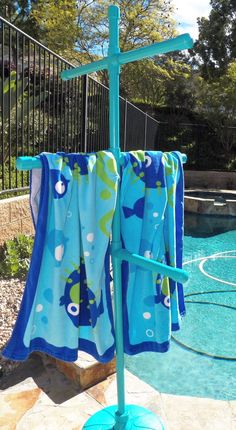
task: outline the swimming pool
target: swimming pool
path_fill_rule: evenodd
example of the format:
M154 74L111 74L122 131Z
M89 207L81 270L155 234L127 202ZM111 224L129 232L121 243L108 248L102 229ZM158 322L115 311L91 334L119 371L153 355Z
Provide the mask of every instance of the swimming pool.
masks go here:
M131 357L126 355L126 368L161 392L171 394L204 397L225 400L236 400L236 219L228 221L229 219L210 217L211 228L208 235L206 230L209 223L209 216L186 214L185 219L185 242L184 259L185 269L189 272L190 278L185 287L186 315L182 322L181 330L173 334L170 350L166 354L144 353Z

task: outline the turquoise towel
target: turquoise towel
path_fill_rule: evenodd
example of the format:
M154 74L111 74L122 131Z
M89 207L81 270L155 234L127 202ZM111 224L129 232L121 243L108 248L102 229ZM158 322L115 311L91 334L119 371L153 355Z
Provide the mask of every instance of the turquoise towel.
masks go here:
M132 253L138 254L172 266L182 268L183 232L183 173L181 157L179 153L171 153L134 151L126 154L122 175L121 188L121 227L123 247ZM164 352L168 350L172 330L179 330L181 316L185 313L183 290L182 285L176 283L172 280L129 263L123 261L122 268L124 339L125 353L134 354L144 351L151 351Z
M38 350L67 361L76 361L79 349L93 355L98 361L105 362L111 360L114 355L114 333L110 292L110 259L109 238L117 193L118 175L115 160L111 152L101 151L95 154L70 154L60 153L54 154L44 153L40 155L43 168L32 170L31 185L31 207L36 230L35 240L30 268L19 314L11 339L3 352L4 357L16 360L24 360L31 351Z

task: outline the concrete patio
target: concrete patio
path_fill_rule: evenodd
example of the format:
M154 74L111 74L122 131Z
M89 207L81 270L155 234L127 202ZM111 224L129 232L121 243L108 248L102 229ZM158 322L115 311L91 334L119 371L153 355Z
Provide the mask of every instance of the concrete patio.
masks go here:
M116 386L115 375L108 376L104 381L82 392L80 384L74 373L70 379L63 372L58 370L56 363L47 357L33 354L27 361L23 363L11 374L0 379L0 430L7 430L80 430L87 419L94 413L104 406L116 403ZM236 401L231 402L208 399L161 394L145 383L127 371L126 378L127 403L132 403L144 406L162 417L167 430L236 430Z

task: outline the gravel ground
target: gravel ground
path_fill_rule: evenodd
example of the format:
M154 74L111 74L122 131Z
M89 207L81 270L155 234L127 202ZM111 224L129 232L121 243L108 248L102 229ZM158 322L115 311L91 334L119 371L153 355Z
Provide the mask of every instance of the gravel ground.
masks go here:
M18 279L8 279L6 280L0 280L0 377L9 373L17 367L21 363L4 359L1 355L1 351L7 342L10 336L17 317L21 302L23 292L25 284L25 282Z

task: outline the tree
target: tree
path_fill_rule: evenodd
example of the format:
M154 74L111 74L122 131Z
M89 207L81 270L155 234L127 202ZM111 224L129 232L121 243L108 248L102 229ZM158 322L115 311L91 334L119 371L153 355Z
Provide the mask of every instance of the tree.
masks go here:
M161 0L139 0L135 1L131 0L120 0L116 2L119 5L121 14L120 27L120 43L121 51L130 50L153 42L159 42L166 38L170 38L176 35L175 25L171 16L173 9L169 1ZM87 61L91 61L107 54L108 42L108 24L107 13L110 0L99 0L101 1L86 2L79 8L78 19L80 34L77 44L78 50L87 57ZM140 97L141 92L144 99L150 99L150 93L152 100L154 95L160 86L160 78L166 73L160 66L156 65L154 58L136 63L132 63L122 67L121 76L121 92L124 97L135 98ZM101 72L100 76L103 83L108 86L108 77L107 72Z
M195 81L197 78L194 71L189 63L189 58L185 53L181 52L177 52L166 55L162 58L163 66L168 74L166 78L163 83L165 91L164 104L170 108L170 112L175 118L177 120L176 116L181 116L187 112L185 111L190 111L194 109L195 103L196 94L195 87Z
M215 131L224 150L226 157L230 158L232 149L236 143L236 100L235 96L236 80L236 60L228 65L225 75L212 81L208 82L201 78L199 82L199 90L197 102L197 110L204 115L208 122Z
M121 14L120 25L120 44L121 50L133 49L133 48L147 44L147 43L160 41L166 37L170 37L176 33L174 27L174 22L171 16L173 9L168 0L119 0L115 3L119 5ZM108 0L92 1L86 0L79 3L78 10L78 23L81 30L80 37L77 45L81 52L85 52L89 55L106 55L108 38L108 21L107 16L108 8L111 2Z
M215 78L215 77L223 75L227 69L228 64L232 61L236 59L236 0L211 0L212 9L208 18L198 18L199 32L199 38L195 45L195 52L200 61L199 64L202 76L207 79Z
M74 49L76 41L79 35L79 31L77 23L78 13L76 0L38 0L37 7L34 8L31 15L37 24L39 29L39 36L40 42L58 54L63 55L66 51Z
M17 0L19 1L11 0L1 0L0 5L0 15L28 34L36 38L38 37L38 30L37 25L32 15L32 12L37 5L38 0Z
M22 16L25 16L25 24L28 18L33 21L37 30L38 40L51 49L76 65L96 60L107 54L109 34L107 14L110 0L79 0L38 0L31 3L27 0L20 0ZM169 0L119 0L115 2L120 6L121 15L120 26L120 46L122 51L131 50L150 43L159 42L177 35L173 18L173 8ZM180 81L182 58L172 61L170 56L160 56L125 65L121 70L121 95L132 100L141 100L150 104L164 104L166 89L171 87L175 80L174 75ZM109 85L107 70L96 75L105 85ZM2 0L11 5L11 9L16 14L14 7L15 3L11 0ZM185 76L183 72L182 88L184 88Z

